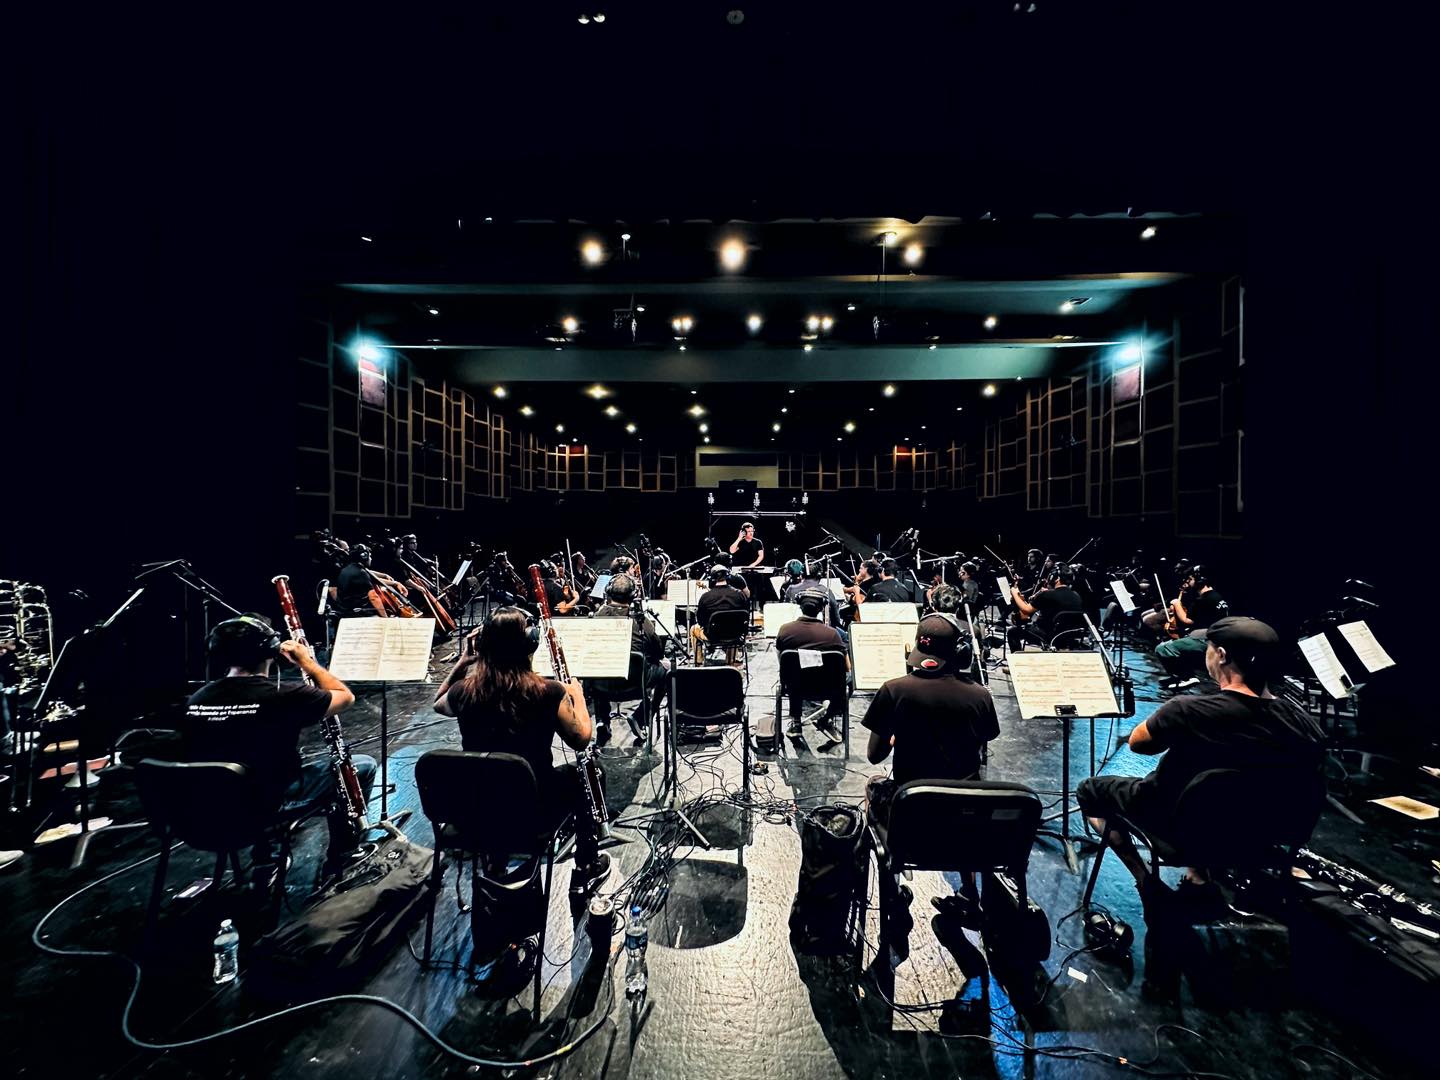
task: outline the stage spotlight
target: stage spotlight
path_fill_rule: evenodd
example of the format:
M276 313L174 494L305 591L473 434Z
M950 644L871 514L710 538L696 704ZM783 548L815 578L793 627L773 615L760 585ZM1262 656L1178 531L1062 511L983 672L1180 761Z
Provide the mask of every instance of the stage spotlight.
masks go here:
M1064 300L1059 306L1060 313L1064 314L1068 314L1073 312L1075 305L1071 300Z
M605 256L604 248L598 240L590 239L583 243L580 250L583 260L590 265L598 265L604 260Z
M427 308L429 314L433 316L438 316L439 312L437 308L433 307Z
M562 321L562 325L566 334L573 334L577 332L579 325L578 320L573 316L566 316Z
M924 251L923 247L917 243L912 243L905 248L904 255L904 260L907 265L914 266L918 265L923 259Z
M628 423L625 429L627 433L634 434L637 430L637 426L633 423Z
M819 317L815 315L810 315L806 321L806 327L811 333L818 331L820 327L821 321Z
M845 432L849 433L853 433L857 427L853 421L847 421L844 427Z
M619 409L613 405L611 405L606 407L604 411L606 415L612 418L619 415Z
M747 326L751 333L757 333L761 328L763 324L763 320L759 314L750 314L747 320Z
M846 307L847 311L852 312L856 311L856 305L853 303L848 303Z
M595 23L599 24L603 24L606 20L606 16L602 13L596 13L593 18Z
M493 394L496 398L503 399L508 396L508 392L505 386L501 385L498 385L493 388Z
M555 426L555 432L564 434L565 428L563 423L557 423Z
M897 241L898 237L895 231L886 231L881 234L881 243L887 247L893 246Z
M896 387L892 384L886 384L883 388L882 392L884 396L888 398L894 396L896 392Z
M720 259L725 269L732 271L738 271L744 266L747 255L746 245L738 239L731 238L723 243L720 250Z
M808 342L803 345L803 351L808 352L806 353L813 351L814 345Z
M991 383L990 384L986 384L982 391L983 396L987 397L993 397L996 393L996 388L995 384Z
M988 315L984 321L984 326L986 330L994 330L998 324L998 318L994 315Z
M1148 240L1154 238L1157 232L1156 227L1152 225L1148 226L1141 230L1140 237L1143 240Z
M519 410L522 415L528 417L533 415L535 410L528 405L523 405Z
M783 414L788 414L788 407L781 407L779 411Z
M695 403L686 411L693 417L698 418L706 414L706 410L700 403Z
M383 358L380 349L370 342L366 341L362 341L355 348L355 353L359 359L372 363L378 363Z
M1124 345L1116 352L1116 360L1122 363L1134 363L1144 361L1144 351L1143 344L1138 342L1132 342Z

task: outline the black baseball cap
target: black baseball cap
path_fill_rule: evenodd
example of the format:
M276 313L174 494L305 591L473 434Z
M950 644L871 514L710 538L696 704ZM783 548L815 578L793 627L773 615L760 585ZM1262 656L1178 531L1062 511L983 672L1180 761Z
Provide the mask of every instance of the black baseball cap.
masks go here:
M1279 650L1280 638L1276 631L1267 624L1255 618L1242 616L1228 616L1215 621L1207 630L1207 641L1226 649L1228 655L1245 668L1257 667L1266 668L1272 664Z
M942 671L956 659L961 642L961 634L956 625L946 618L931 615L921 619L917 627L917 635L914 647L907 658L907 663L910 667L928 671Z

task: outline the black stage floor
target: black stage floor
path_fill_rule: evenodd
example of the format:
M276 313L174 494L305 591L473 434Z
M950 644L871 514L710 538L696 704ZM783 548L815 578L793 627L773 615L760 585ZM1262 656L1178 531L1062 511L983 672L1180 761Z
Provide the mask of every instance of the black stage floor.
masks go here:
M1191 971L1177 1004L1143 995L1145 931L1136 893L1119 862L1107 857L1095 898L1136 928L1133 963L1117 964L1055 945L1044 974L1059 975L1041 1005L1019 1017L996 979L966 978L931 926L929 899L953 890L942 874L916 873L910 951L888 984L876 962L877 915L868 911L862 972L852 959L796 955L787 933L801 850L795 815L762 814L719 803L697 814L715 848L690 850L671 875L668 902L651 926L650 990L642 1010L634 1012L623 996L623 957L610 969L574 931L563 896L572 864L560 862L549 924L542 1023L529 1026L529 990L500 1001L475 989L463 968L423 970L402 943L360 990L402 1005L447 1043L477 1057L514 1061L543 1055L598 1024L595 1033L564 1057L514 1071L550 1077L708 1077L1063 1076L1120 1071L1099 1057L1075 1057L1077 1046L1123 1056L1161 1076L1316 1077L1420 1075L1391 1049L1392 1035L1318 1006L1332 988L1291 978L1285 930L1272 923L1211 927L1204 935L1207 972ZM445 1053L401 1017L369 1003L336 1003L277 1019L214 1042L164 1053L136 1048L121 1038L120 1018L132 985L132 968L112 958L52 958L29 942L36 920L68 894L157 850L153 835L140 829L98 835L82 868L69 870L70 842L43 847L3 873L6 1074L135 1077L208 1076L405 1077L486 1072ZM210 909L167 917L166 949L147 972L129 1022L136 1039L156 1043L180 1043L276 1009L240 981L218 989L211 984L209 939L226 897ZM883 771L864 760L864 694L855 696L850 753L810 729L754 781L757 790L801 808L860 799L867 776ZM97 885L61 909L45 927L46 942L56 948L136 950L153 869L149 862ZM405 831L421 844L432 839L413 784L414 761L428 749L459 744L454 724L429 710L432 684L390 687L392 809L415 809ZM1003 732L991 749L987 774L1053 792L1059 786L1060 736L1056 722L1020 721L1003 672L993 681ZM1091 856L1072 874L1055 842L1041 838L1031 859L1030 886L1064 944L1081 944L1076 910ZM1361 829L1328 809L1312 845L1322 853L1381 874L1416 863L1392 850L1392 823L1370 815ZM661 771L659 754L633 747L624 728L604 754L613 814L635 820L647 813ZM722 745L689 747L680 772L687 800L740 784L741 768L733 730ZM437 910L437 956L464 961L469 919L457 913L451 873ZM120 768L103 780L98 810L122 822L140 817L131 781ZM344 719L356 749L377 754L378 694L368 691ZM774 653L758 648L749 665L752 718L773 711ZM321 828L304 835L290 882L290 903L299 904L314 880ZM644 861L648 850L639 833L622 829L610 889ZM181 849L171 863L171 892L210 872L212 860ZM1155 668L1136 657L1141 717L1156 708ZM1074 734L1073 780L1088 773L1089 738L1083 725ZM1140 774L1151 764L1121 748L1104 770ZM1096 724L1101 754L1130 722ZM1436 890L1428 878L1409 890L1434 903ZM1022 1055L1027 1029L1041 1053Z

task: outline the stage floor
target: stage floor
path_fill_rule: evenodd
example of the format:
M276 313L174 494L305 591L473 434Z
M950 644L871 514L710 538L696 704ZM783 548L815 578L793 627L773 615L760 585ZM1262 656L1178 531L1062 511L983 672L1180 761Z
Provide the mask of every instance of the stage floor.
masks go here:
M1215 1074L1254 1078L1301 1075L1296 1049L1314 1077L1353 1075L1341 1062L1303 1044L1323 1046L1379 1076L1411 1075L1379 1037L1305 1002L1287 977L1285 931L1273 924L1214 927L1203 937L1220 999L1200 1002L1189 978L1177 1004L1143 995L1145 927L1131 879L1112 855L1105 861L1095 899L1136 929L1131 963L1117 964L1056 944L1043 969L1058 978L1023 1023L996 978L966 978L932 929L930 898L951 893L953 882L936 873L915 874L909 956L884 979L872 868L863 960L798 955L787 934L801 851L795 813L765 815L721 803L695 814L713 849L681 849L665 908L651 923L648 996L638 1012L623 997L623 953L611 968L573 928L564 898L572 863L558 863L545 958L542 1020L531 1029L529 983L514 998L496 1000L476 990L462 967L424 970L402 943L359 991L387 998L413 1013L448 1044L478 1057L519 1062L545 1054L600 1023L593 1036L562 1058L518 1071L544 1076L661 1078L1053 1076L1106 1073L1103 1061L1071 1057L1079 1046L1122 1056L1167 1075ZM13 1076L286 1076L368 1078L471 1075L477 1069L443 1052L399 1016L367 1003L332 1003L213 1042L164 1054L135 1048L120 1036L120 1016L132 983L129 967L113 960L47 958L28 941L37 919L73 891L157 850L153 835L139 829L97 836L83 869L69 870L69 842L41 849L0 875L4 908L6 1072ZM209 978L213 910L169 917L165 952L144 979L130 1022L135 1037L157 1043L194 1039L274 1009L240 982L216 989ZM753 781L756 791L804 810L832 802L859 803L867 777L885 771L864 761L866 694L855 695L849 752L810 728ZM136 949L153 871L149 862L102 883L69 904L46 926L46 942L58 947ZM459 746L455 725L429 709L434 684L390 687L392 810L414 810L404 831L420 844L432 840L412 782L416 758L431 748ZM992 679L1003 732L991 747L987 776L1023 782L1046 794L1060 788L1061 738L1056 721L1020 721L1004 674ZM622 723L604 757L612 816L636 821L653 812L662 759L633 741ZM1055 841L1038 840L1028 881L1061 943L1082 944L1077 909L1092 855L1072 874ZM688 801L741 785L739 745L731 728L720 744L683 747L682 796ZM464 964L470 919L456 911L452 869L437 908L436 955ZM1364 832L1328 809L1313 846L1344 862L1366 843ZM748 696L752 719L773 712L776 659L766 646L751 656ZM367 690L343 719L357 750L377 755L378 694ZM125 822L140 817L129 778L116 769L99 789L100 812ZM323 828L311 826L299 846L288 899L298 906L313 882ZM619 828L609 889L643 864L649 849L638 831ZM181 849L171 861L171 892L210 872L214 860ZM1155 668L1145 657L1132 657L1142 718L1157 706ZM1089 725L1079 724L1073 737L1072 782L1089 773ZM1121 747L1103 771L1140 774L1151 764ZM1129 729L1130 721L1101 721L1094 740L1101 754ZM1040 1054L1021 1056L1028 1029Z

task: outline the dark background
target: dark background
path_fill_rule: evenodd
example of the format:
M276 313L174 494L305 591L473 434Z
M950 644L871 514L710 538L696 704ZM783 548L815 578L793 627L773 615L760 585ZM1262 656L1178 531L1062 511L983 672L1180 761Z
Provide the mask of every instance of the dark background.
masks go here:
M866 7L770 3L748 6L742 27L727 25L723 5L613 5L605 27L577 27L571 9L542 4L511 12L430 8L319 13L145 9L30 17L19 27L18 110L7 131L19 165L8 246L18 257L17 345L0 373L6 460L3 572L120 599L134 561L189 556L239 603L261 603L301 529L291 498L294 339L309 290L338 269L301 256L316 231L400 228L418 212L611 221L945 214L1198 210L1242 219L1247 309L1245 565L1301 610L1324 582L1354 575L1381 584L1393 606L1426 601L1434 278L1418 146L1426 130L1411 52L1420 44L1401 7L1263 13L1227 5L1047 4L1030 17L1003 3Z

